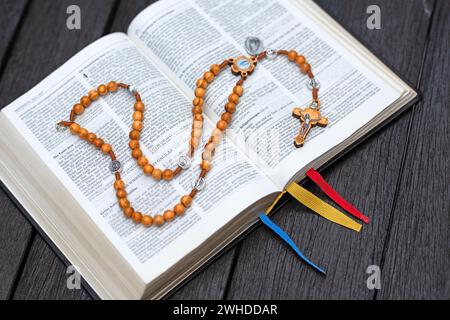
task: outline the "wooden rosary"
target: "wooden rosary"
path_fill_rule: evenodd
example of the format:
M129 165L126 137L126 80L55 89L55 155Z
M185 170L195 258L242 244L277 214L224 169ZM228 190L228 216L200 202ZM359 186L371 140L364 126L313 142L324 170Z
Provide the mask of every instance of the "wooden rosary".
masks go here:
M251 37L246 42L247 51L252 55L228 59L219 64L215 64L197 80L192 110L193 120L191 136L187 155L180 155L175 169L160 169L151 164L140 148L139 140L143 129L144 111L145 107L137 90L131 85L112 81L107 84L103 84L92 90L77 103L72 108L69 121L62 121L57 124L57 131L64 131L69 128L71 133L90 143L96 148L110 157L111 161L109 168L116 178L114 184L119 206L123 210L125 217L130 218L136 223L141 223L147 227L152 225L159 226L171 221L177 216L181 216L191 204L198 191L204 189L206 185L205 177L212 167L212 158L224 132L230 123L240 98L243 94L243 83L254 70L257 62L265 58L272 59L278 55L286 55L288 60L297 64L302 72L307 74L311 80L307 83L312 92L313 99L309 107L302 109L297 107L293 111L293 115L299 119L301 124L300 130L294 142L296 147L302 146L311 128L315 125L326 126L328 120L320 115L320 102L318 98L318 92L319 84L315 79L310 66L304 57L293 50L289 51L268 49L255 54L255 47ZM229 65L232 73L240 77L229 96L222 114L202 152L201 170L199 175L193 183L191 192L187 195L182 196L179 202L171 209L166 210L163 214L145 215L133 208L128 200L124 182L121 177L121 163L118 161L111 145L106 142L95 134L80 126L75 120L76 116L81 115L91 104L101 96L118 91L120 89L127 89L135 98L132 127L129 136L129 146L132 156L144 173L156 180L162 180L170 181L183 170L189 168L196 148L200 145L203 132L203 106L207 87L222 70ZM261 46L261 41L257 46Z

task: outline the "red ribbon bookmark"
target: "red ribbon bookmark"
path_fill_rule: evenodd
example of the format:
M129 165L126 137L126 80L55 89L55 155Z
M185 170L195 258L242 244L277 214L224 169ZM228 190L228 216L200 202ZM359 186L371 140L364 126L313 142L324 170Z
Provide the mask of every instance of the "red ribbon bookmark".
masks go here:
M349 203L336 191L331 187L317 171L312 168L307 171L306 175L326 194L343 209L352 215L361 220L367 224L369 223L369 218L356 209L354 206Z

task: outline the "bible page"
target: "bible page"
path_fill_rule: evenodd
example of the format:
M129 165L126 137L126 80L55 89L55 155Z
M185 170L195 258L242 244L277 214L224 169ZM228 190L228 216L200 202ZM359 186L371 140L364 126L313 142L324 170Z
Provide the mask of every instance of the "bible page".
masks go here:
M279 0L244 1L240 0L163 0L152 5L140 13L129 26L128 35L141 46L146 48L148 55L177 80L180 88L192 97L196 81L213 64L219 64L226 59L245 54L244 43L247 36L258 36L268 48L294 50L305 56L320 84L319 97L321 104L321 114L330 120L326 128L314 127L310 132L303 147L299 148L294 147L294 140L299 131L300 121L291 115L295 107L308 108L312 99L311 90L307 87L308 77L300 72L296 64L288 61L286 56L279 56L275 59L258 62L254 72L244 83L244 93L239 102L227 135L281 190L296 172L348 138L401 96L404 90L400 86L396 86L362 59L353 54L350 48L337 40L331 32L313 19L314 13L305 10L311 2L307 0L294 2ZM204 110L212 120L217 121L238 78L225 69L207 88Z
M92 88L112 80L134 85L138 90L146 106L144 128L141 134L141 145L143 152L156 167L175 169L179 155L187 153L192 122L190 102L178 89L142 52L126 34L116 33L100 39L83 50L35 87L4 109L4 113L68 190L79 202L89 216L147 284L200 245L239 213L263 197L276 191L275 185L256 168L228 139L224 138L216 153L213 169L207 178L206 188L195 197L191 208L187 209L185 214L162 226L146 228L125 218L118 204L113 185L116 176L109 170L110 158L68 131L57 132L54 125L61 120L69 120L69 114L73 105ZM130 201L135 210L152 216L173 208L183 195L190 193L192 183L199 173L199 160L192 163L191 167L169 182L164 181L158 182L144 174L132 157L128 144L128 133L131 128L134 98L128 91L120 88L117 92L101 97L89 106L82 115L76 117L76 122L111 144L116 155L122 166L122 175ZM205 119L204 144L213 127L210 121ZM194 158L200 159L198 150Z

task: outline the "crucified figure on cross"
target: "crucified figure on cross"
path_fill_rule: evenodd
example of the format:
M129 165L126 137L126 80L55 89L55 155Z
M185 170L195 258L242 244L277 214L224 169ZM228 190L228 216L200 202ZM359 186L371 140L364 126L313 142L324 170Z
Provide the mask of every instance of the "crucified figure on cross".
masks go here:
M294 141L294 145L298 148L303 146L306 138L312 127L316 125L324 127L328 124L328 119L320 115L319 107L316 108L310 107L304 109L300 108L294 108L293 112L293 116L299 119L301 124L299 132Z

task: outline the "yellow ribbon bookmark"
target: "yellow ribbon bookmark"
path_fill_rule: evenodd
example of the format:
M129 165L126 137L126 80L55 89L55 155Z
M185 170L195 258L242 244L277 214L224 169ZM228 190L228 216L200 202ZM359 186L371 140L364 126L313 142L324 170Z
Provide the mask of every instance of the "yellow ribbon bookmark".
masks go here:
M297 184L298 183L292 182L285 190L292 195L296 199L301 203L307 207L320 215L325 218L331 221L353 230L360 232L362 225L358 223L351 219L335 208L325 202L304 188Z
M304 188L297 184L298 183L293 182L280 194L271 206L267 209L266 214L269 214L270 212L281 197L287 192L292 195L295 199L313 211L325 218L331 221L360 233L362 225L356 222L348 217L340 211L325 202Z

